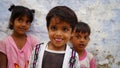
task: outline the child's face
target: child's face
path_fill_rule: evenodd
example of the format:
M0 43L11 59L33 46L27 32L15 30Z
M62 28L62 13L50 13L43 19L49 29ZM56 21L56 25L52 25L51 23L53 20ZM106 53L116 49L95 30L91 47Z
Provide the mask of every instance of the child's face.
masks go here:
M52 47L52 49L65 49L65 46L66 44L69 40L71 36L72 29L70 25L66 22L60 21L60 19L58 18L53 17L50 22L50 24L48 28L48 32L50 40L51 40L50 43Z
M13 29L14 29L14 33L22 35L26 33L24 32L27 32L30 27L31 24L27 16L22 16L24 17L19 17L14 20Z
M86 47L90 39L89 38L89 34L87 33L80 33L82 32L78 33L73 32L71 39L71 41L75 50L78 52L84 51L84 50Z

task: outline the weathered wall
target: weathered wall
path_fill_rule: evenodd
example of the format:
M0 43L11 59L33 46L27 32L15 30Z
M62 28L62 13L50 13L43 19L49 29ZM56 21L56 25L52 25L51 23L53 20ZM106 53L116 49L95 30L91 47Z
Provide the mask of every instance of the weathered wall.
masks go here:
M120 31L120 0L0 0L0 40L1 40L8 35L9 35L11 31L8 30L7 27L9 19L10 13L8 10L9 7L12 3L16 5L23 5L25 6L36 10L35 15L35 19L32 25L30 31L29 29L29 33L37 38L42 41L43 40L48 40L47 32L46 27L46 23L45 19L46 15L50 9L57 5L65 5L73 9L77 15L79 20L83 21L89 24L92 30L91 36L91 40L87 48L87 49L93 53L97 61L98 68L120 68Z

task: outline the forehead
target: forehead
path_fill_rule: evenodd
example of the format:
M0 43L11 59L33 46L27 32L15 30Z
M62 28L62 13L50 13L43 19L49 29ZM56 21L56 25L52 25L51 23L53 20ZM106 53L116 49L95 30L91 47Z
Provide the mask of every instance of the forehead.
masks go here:
M53 17L52 19L51 17L50 26L54 25L55 26L69 26L70 28L70 24L67 22L61 20L57 17Z
M89 36L89 33L87 32L78 32L74 31L73 34L76 35L82 35Z
M30 18L26 15L21 16L17 17L17 19L24 19L28 20Z

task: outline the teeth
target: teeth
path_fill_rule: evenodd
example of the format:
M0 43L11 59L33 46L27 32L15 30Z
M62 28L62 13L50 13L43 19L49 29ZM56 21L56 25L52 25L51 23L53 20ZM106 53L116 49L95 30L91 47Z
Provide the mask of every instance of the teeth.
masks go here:
M54 39L57 41L62 41L62 39Z

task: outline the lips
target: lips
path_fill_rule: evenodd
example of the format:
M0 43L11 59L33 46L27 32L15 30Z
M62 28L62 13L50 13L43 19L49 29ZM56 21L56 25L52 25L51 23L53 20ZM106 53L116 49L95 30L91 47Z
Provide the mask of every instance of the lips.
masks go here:
M57 38L56 40L55 38L55 41L60 42L63 40L61 38Z
M23 31L27 30L24 28L19 28L19 30Z
M79 47L84 47L84 44L79 44Z

